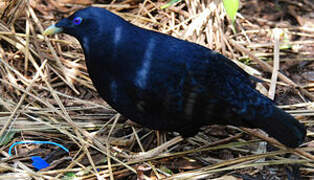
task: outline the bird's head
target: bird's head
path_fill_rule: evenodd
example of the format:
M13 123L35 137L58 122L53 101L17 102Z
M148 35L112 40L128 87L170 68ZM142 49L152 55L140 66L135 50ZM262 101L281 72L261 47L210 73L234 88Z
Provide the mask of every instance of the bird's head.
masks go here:
M92 40L91 36L95 36L100 33L105 34L107 33L103 31L111 29L113 25L115 25L121 19L112 13L102 8L88 7L77 11L70 16L61 20L55 24L50 26L44 31L43 35L51 35L62 32L71 35L75 37L80 41L87 37Z
M44 31L43 35L51 35L62 32L73 36L78 39L84 49L85 55L88 55L92 52L89 51L94 48L91 46L97 47L99 46L110 47L110 45L106 46L106 43L110 43L113 39L112 37L115 31L120 24L124 24L127 23L123 19L116 15L102 8L93 7L89 7L77 11L73 14L68 17L61 20L55 24L50 26Z

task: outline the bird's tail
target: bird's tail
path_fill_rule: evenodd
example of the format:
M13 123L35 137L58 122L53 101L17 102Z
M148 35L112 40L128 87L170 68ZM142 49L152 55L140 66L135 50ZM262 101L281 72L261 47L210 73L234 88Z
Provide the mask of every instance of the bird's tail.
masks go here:
M266 118L257 118L256 122L257 121L258 121L255 125L260 126L255 128L259 128L263 130L283 144L289 147L293 148L297 147L301 144L302 144L306 135L306 130L305 126L296 120L296 119L286 112L274 106L273 112L271 117Z

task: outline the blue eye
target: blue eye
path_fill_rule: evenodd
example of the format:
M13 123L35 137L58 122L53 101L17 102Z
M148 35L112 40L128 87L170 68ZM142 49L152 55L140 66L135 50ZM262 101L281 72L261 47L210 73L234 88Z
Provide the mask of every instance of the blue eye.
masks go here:
M82 23L83 19L80 17L76 17L71 21L75 24L78 25Z

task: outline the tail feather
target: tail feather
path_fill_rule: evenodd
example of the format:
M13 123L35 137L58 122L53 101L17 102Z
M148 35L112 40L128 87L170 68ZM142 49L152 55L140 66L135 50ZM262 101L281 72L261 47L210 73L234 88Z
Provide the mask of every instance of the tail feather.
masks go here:
M289 114L286 112L274 106L274 110L272 114L268 119L262 118L257 118L258 123L254 124L259 126L260 127L256 127L263 130L283 144L289 147L293 148L297 147L301 144L302 144L306 135L306 130L305 126Z

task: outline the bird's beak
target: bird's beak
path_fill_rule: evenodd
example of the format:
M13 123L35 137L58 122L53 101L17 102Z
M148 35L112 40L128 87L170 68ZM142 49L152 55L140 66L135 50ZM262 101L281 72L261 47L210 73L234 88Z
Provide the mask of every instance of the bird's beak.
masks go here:
M59 27L54 26L56 25L52 25L48 27L43 33L43 35L48 36L46 35L51 35L59 33L63 31L63 28Z

